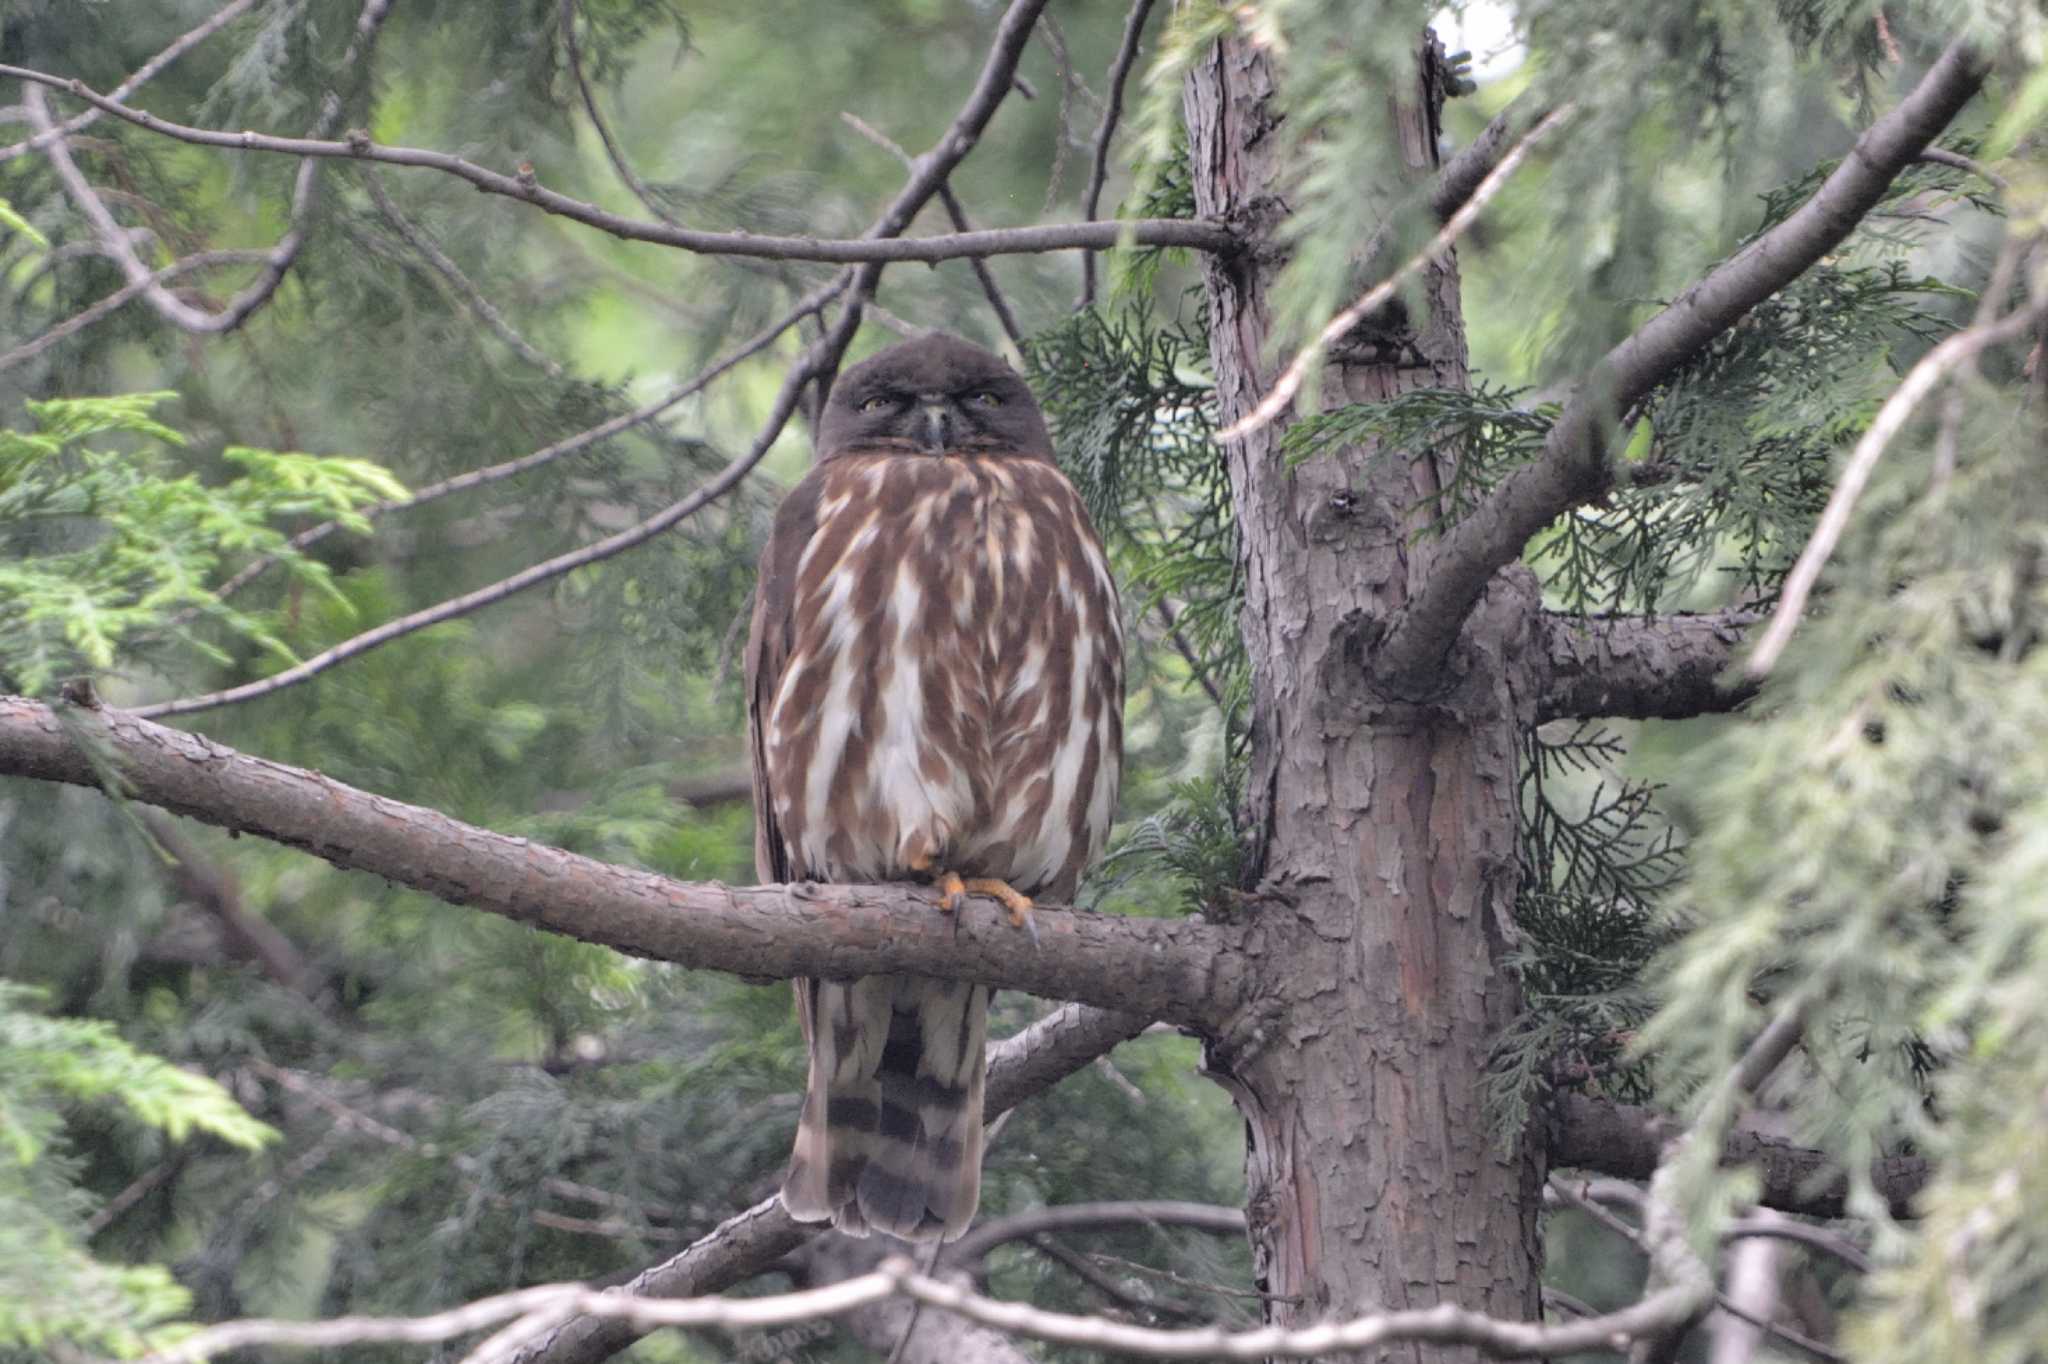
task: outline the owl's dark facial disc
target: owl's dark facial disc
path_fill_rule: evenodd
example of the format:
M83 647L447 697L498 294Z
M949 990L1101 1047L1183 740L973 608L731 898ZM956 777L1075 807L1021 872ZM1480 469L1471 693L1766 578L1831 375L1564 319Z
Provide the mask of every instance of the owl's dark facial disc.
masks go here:
M820 462L847 453L965 454L979 453L1051 459L1051 444L1039 409L1026 384L1001 358L953 335L933 333L885 350L844 372L834 386L821 419L816 443Z

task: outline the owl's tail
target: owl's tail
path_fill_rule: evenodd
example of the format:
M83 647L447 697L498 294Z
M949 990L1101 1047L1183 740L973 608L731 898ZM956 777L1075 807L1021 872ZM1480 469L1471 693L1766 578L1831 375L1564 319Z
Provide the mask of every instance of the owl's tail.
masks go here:
M872 977L851 981L799 981L799 994L810 1026L809 1082L781 1198L792 1217L803 1222L829 1219L852 1236L878 1230L912 1240L953 1239L965 1231L977 1207L982 1146L987 986L910 977Z

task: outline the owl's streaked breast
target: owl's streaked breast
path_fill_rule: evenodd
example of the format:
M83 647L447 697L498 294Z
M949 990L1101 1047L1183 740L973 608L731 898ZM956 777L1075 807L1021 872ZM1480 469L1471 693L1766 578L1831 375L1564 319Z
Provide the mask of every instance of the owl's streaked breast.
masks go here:
M844 455L823 467L816 529L797 562L791 607L790 650L766 720L764 745L781 832L797 875L834 881L900 879L927 862L969 875L1001 877L1028 894L1067 899L1108 833L1121 772L1122 634L1114 586L1078 496L1052 465L1031 458Z

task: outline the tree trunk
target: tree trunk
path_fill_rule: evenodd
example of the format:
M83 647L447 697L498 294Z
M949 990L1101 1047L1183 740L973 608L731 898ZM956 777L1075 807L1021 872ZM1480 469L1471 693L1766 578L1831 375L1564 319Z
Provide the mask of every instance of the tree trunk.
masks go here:
M1348 450L1287 468L1273 426L1234 443L1227 452L1236 502L1256 719L1248 810L1265 897L1256 902L1261 1006L1211 1045L1209 1063L1247 1118L1250 1235L1271 1321L1281 1324L1448 1301L1510 1319L1538 1316L1538 1155L1523 1141L1502 1149L1486 1126L1481 1087L1491 1039L1517 1008L1516 988L1500 966L1516 883L1516 759L1530 704L1521 678L1535 598L1526 573L1504 573L1472 617L1427 696L1392 696L1370 679L1371 641L1428 572L1426 526L1439 471L1430 452ZM1281 263L1272 233L1288 213L1267 52L1231 37L1190 74L1185 94L1198 210L1247 233L1255 248L1208 264L1210 340L1224 423L1251 409L1270 384L1268 288ZM1371 400L1420 386L1464 387L1467 375L1455 259L1446 255L1421 277L1426 313L1396 321L1413 348L1337 347L1323 381L1325 403ZM1415 182L1435 171L1436 64L1425 50L1419 92L1392 102L1400 142L1371 173Z

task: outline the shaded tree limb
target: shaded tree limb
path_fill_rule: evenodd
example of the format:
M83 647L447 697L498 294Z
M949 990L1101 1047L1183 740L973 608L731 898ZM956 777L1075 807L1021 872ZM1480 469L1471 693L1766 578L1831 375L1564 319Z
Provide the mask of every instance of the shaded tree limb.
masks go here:
M1735 710L1756 693L1755 684L1738 679L1723 681L1759 612L1743 608L1711 612L1606 616L1543 611L1536 616L1535 650L1540 662L1536 719L1613 717L1676 719Z
M1136 0L1127 14L1117 53L1109 70L1106 103L1094 140L1089 181L1083 194L1082 213L1084 220L1095 221L1099 215L1100 198L1106 181L1109 150L1121 114L1125 87L1136 60L1140 43L1154 0ZM1076 307L1082 311L1093 304L1096 292L1096 261L1093 249L1082 253L1083 285Z
M116 104L78 81L1 63L0 74L64 91L137 126L190 144L316 158L341 158L437 170L457 177L485 192L511 198L624 239L669 246L699 254L841 263L934 262L965 257L1111 247L1129 233L1139 244L1183 247L1227 255L1238 248L1237 238L1225 225L1198 220L1168 219L1041 225L906 239L898 237L909 219L853 240L703 231L627 218L544 187L526 170L507 176L451 154L422 149L382 146L359 131L340 141L196 128ZM921 204L936 192L938 180L969 151L1001 94L1009 88L1008 82L990 98L969 135L964 123L919 161L920 171L899 201Z
M980 1280L983 1272L981 1263L996 1247L1049 1232L1133 1225L1172 1225L1220 1234L1242 1235L1247 1224L1243 1210L1219 1205L1171 1200L1131 1200L1097 1202L1044 1207L1006 1216L977 1226L947 1248L941 1263L949 1268L959 1268Z
M1966 42L1952 43L1899 105L1868 128L1809 200L1782 222L1757 237L1608 352L1567 401L1536 460L1510 474L1438 542L1422 584L1371 651L1375 672L1395 694L1423 694L1492 575L1519 555L1530 538L1560 515L1605 493L1615 477L1609 448L1615 421L1706 344L1837 246L1882 198L1893 178L1931 142L1977 91L1989 69L1987 60Z
M112 709L55 711L23 698L0 698L0 773L98 787L96 759L121 778L133 799L314 853L332 862L543 929L632 954L751 977L821 976L831 978L904 973L977 980L1050 998L1089 1001L1193 1026L1213 1026L1237 1004L1248 987L1244 930L1190 922L1040 910L1036 946L1013 928L993 901L974 901L953 916L938 912L928 890L908 885L778 885L747 887L681 883L463 824L432 810L357 790L320 774L243 754L204 738Z
M994 1118L1145 1030L1146 1017L1069 1003L1005 1040L990 1043L984 1112ZM731 1218L679 1254L648 1269L618 1287L618 1292L651 1297L689 1297L722 1291L758 1274L824 1229L821 1224L796 1223L774 1196ZM517 1364L596 1364L628 1346L646 1332L629 1321L587 1316L567 1324L519 1352Z
M250 9L257 0L230 0L211 16L176 39L144 63L107 94L107 100L119 103L158 74L186 52ZM25 140L0 148L0 164L41 149L51 142L88 127L104 115L99 108L91 108Z
M170 819L155 810L142 811L142 825L171 861L170 876L178 891L197 903L221 924L232 954L255 962L274 983L311 1001L315 998L316 979L310 964L286 935L264 917L250 912L243 903L239 885L221 867L203 856Z
M1654 1172L1664 1145L1677 1129L1671 1118L1655 1110L1568 1094L1560 1100L1550 1143L1550 1160L1554 1166L1590 1169L1627 1179L1644 1179ZM1750 1123L1737 1122L1727 1138L1724 1158L1728 1163L1754 1166L1762 1184L1758 1203L1783 1212L1835 1219L1846 1214L1847 1181L1837 1162L1825 1152L1791 1143ZM1928 1160L1915 1156L1890 1156L1879 1161L1871 1172L1873 1184L1894 1217L1913 1217L1913 1200L1932 1175Z
M1486 177L1496 168L1513 132L1522 125L1534 126L1549 114L1549 109L1526 114L1520 100L1511 102L1469 143L1442 165L1430 198L1431 210L1440 221L1448 219L1469 201Z

